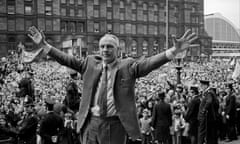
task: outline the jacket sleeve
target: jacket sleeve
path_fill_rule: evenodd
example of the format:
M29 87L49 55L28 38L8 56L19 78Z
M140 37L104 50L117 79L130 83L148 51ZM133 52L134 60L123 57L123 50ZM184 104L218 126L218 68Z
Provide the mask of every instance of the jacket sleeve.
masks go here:
M226 113L228 116L231 112L232 111L235 109L235 105L236 99L235 101L235 96L230 96L229 101L229 103L226 107Z
M171 60L167 58L166 53L167 52L162 52L162 53L152 56L148 58L143 57L139 59L132 63L131 68L131 72L132 72L134 77L137 78L141 77L146 75L152 71L158 68L164 64L170 61Z
M50 56L53 58L59 63L66 66L71 68L77 71L82 74L86 68L87 59L89 58L83 59L84 58L78 59L61 51L56 48L52 47L48 54Z

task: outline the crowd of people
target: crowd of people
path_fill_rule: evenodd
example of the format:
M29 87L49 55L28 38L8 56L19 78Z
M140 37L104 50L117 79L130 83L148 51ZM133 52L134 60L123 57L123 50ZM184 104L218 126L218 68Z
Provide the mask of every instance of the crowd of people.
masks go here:
M175 63L174 61L163 66L144 77L137 79L135 87L137 114L143 137L134 142L146 144L156 143L166 138L171 142L176 144L196 142L190 137L197 132L190 127L192 122L189 113L192 101L196 95L201 96L201 90L199 80L209 81L209 87L213 88L213 92L219 104L216 115L218 124L216 128L217 139L229 141L236 140L240 132L240 87L239 82L231 80L232 68L227 61L213 60L202 63L200 62L182 62L181 83L177 85ZM70 70L71 72L56 62L51 60L47 61L36 62L29 64L20 64L16 55L11 55L5 58L2 58L1 63L0 105L0 143L8 144L17 143L27 143L40 142L39 138L44 136L43 120L49 112L54 111L54 113L60 117L59 131L49 135L56 136L57 141L68 144L75 144L80 143L76 131L76 121L78 113L79 103L81 99L82 87L82 80L80 75ZM158 120L156 109L157 104L163 102L170 105L170 119L168 120L170 131L160 131L158 129L159 125L153 122ZM128 143L133 143L129 138ZM232 99L228 101L230 94Z

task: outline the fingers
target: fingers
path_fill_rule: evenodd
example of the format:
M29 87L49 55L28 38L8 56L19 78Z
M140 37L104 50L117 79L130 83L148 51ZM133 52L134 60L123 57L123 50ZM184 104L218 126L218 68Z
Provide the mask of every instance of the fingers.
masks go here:
M194 48L192 47L199 47L201 45L197 44L192 44L188 47Z
M191 30L189 28L184 34L182 37L184 39L185 39L191 34Z
M192 43L199 38L197 37L199 36L195 35L191 37L188 41L191 43Z

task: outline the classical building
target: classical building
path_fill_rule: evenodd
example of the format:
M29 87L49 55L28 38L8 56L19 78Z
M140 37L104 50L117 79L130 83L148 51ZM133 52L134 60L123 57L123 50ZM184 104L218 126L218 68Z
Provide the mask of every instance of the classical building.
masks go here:
M212 54L212 58L230 58L235 56L236 57L240 57L240 34L236 27L235 27L233 23L219 13L213 13L215 14L210 14L205 16L205 29L209 36L212 36L213 40L212 41L212 48L213 52Z
M0 55L3 56L9 51L16 50L19 43L22 43L28 50L36 47L27 36L27 31L30 26L34 25L45 32L47 40L52 44L62 50L84 55L95 53L98 51L98 42L100 37L106 33L112 33L118 36L120 40L120 45L122 54L130 56L137 57L144 55L149 56L164 51L166 36L166 0L0 0ZM201 48L196 49L192 49L187 53L198 56L202 53L209 55L208 51L211 46L211 38L204 33L203 0L168 0L168 28L169 46L171 46L171 35L181 36L186 29L191 29L198 34L201 42Z

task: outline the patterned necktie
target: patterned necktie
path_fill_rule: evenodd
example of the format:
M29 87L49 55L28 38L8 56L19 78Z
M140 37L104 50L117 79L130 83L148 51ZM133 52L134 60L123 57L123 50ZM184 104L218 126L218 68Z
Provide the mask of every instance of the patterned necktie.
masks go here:
M104 67L103 68L102 77L102 81L100 87L99 93L98 104L100 108L100 115L101 117L105 117L107 114L107 66L106 66Z

